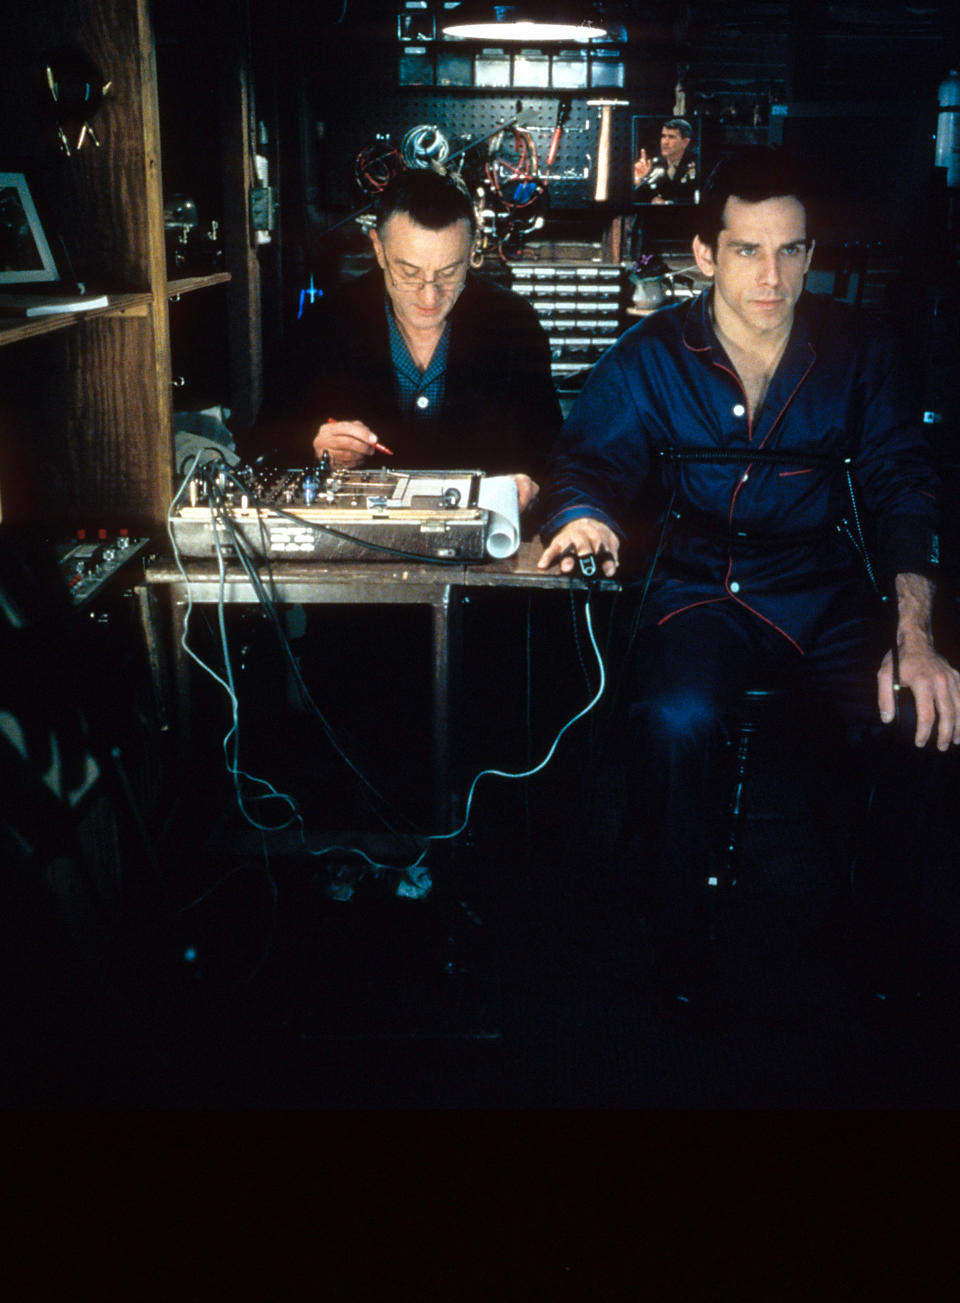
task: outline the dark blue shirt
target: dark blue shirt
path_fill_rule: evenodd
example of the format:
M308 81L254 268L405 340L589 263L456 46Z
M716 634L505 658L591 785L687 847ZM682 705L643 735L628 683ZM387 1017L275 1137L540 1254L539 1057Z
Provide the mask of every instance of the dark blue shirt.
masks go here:
M394 377L395 391L401 414L405 418L416 420L433 419L442 408L449 349L450 325L448 320L427 368L422 373L412 358L395 318L391 305L387 299L386 310L390 335L390 354Z

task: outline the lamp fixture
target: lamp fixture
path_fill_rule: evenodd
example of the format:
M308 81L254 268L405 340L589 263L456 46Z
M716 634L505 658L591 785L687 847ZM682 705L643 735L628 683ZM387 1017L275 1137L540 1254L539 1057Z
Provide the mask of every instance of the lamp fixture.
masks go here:
M525 42L534 44L551 41L573 41L583 43L606 36L606 30L602 24L584 12L585 7L566 0L521 0L517 3L477 3L467 0L462 6L451 12L443 27L444 35L500 42Z

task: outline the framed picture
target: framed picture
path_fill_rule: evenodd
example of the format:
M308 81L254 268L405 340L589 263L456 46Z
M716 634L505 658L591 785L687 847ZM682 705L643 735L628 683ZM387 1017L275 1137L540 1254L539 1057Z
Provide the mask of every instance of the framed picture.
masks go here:
M634 206L698 203L702 181L702 162L700 150L700 118L641 116L633 117L631 165L632 202Z
M59 273L25 174L12 172L0 172L0 287L59 282Z

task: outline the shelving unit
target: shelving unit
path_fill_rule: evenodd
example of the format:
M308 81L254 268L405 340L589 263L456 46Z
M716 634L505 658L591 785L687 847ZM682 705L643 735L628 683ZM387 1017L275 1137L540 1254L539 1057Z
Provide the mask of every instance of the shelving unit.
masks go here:
M103 317L145 315L152 303L152 295L142 294L111 295L109 306L66 313L22 319L12 318L0 319L0 347L10 345L20 341L62 331L81 322Z
M22 158L40 175L48 212L68 244L77 275L93 292L110 294L109 307L52 317L0 320L0 518L6 523L47 525L54 531L92 522L159 534L173 490L170 303L189 295L195 304L214 286L227 285L229 314L240 318L222 333L243 341L246 357L224 356L223 402L238 390L255 405L258 369L257 264L246 217L250 145L242 38L227 39L231 65L218 102L222 116L233 118L223 170L225 270L167 280L160 106L150 0L33 0L29 6L6 6L0 23L0 148L6 158ZM89 141L68 157L61 151L41 95L43 69L53 53L64 50L83 54L111 85L94 120L99 147ZM244 28L245 13L223 6L234 27Z

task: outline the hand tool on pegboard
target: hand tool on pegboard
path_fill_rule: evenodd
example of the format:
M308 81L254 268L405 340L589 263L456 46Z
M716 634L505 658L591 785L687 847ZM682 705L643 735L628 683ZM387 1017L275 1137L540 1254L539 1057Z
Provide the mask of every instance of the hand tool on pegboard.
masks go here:
M628 106L629 101L609 99L587 100L588 105L600 108L601 112L597 154L594 194L594 202L606 202L609 198L610 167L612 148L612 115L615 108Z

